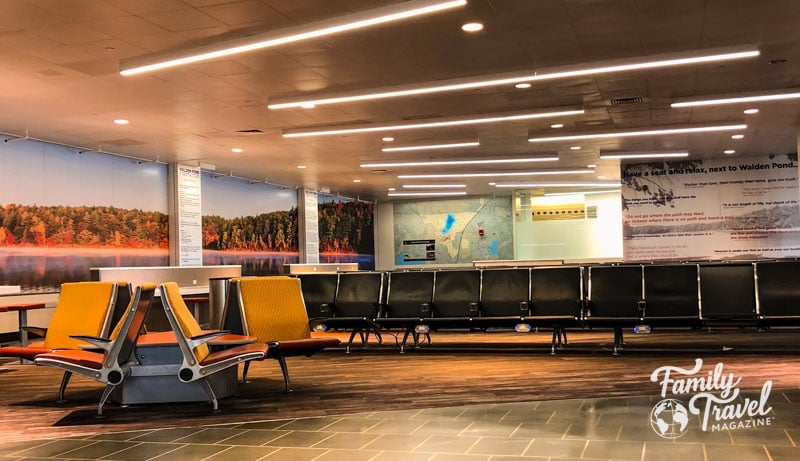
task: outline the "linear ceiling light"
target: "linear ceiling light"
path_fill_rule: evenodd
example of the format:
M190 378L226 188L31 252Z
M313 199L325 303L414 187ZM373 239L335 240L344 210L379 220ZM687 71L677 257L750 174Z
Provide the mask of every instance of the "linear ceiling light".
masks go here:
M426 145L408 146L385 148L381 150L384 152L411 151L424 150L449 149L452 148L475 147L480 146L480 142L463 142L461 143L440 144L436 145Z
M401 3L377 8L276 31L267 32L243 38L225 41L184 51L138 57L122 62L120 74L130 75L207 60L240 53L326 36L437 12L466 5L467 0L411 0Z
M539 69L535 71L519 71L440 81L434 83L410 84L348 92L321 94L295 98L274 98L268 106L269 109L295 108L307 104L321 105L443 92L496 86L513 85L517 83L628 71L697 64L755 57L761 55L756 46L745 46L709 49L700 51L662 54L640 57Z
M678 134L685 134L724 131L733 131L746 129L748 125L742 124L734 125L694 126L687 127L664 129L633 131L629 131L598 133L577 135L530 138L528 142L550 142L612 138L645 136L652 136Z
M466 184L411 184L407 185L403 185L402 188L413 189L428 189L426 188L435 189L461 188L466 188Z
M359 166L363 168L379 168L402 167L435 166L451 166L466 165L489 164L508 164L553 161L558 161L558 156L523 158L491 159L461 160L443 161L396 162L366 163Z
M605 153L601 150L600 155L600 159L632 159L655 158L669 158L688 157L690 153L685 151L681 152L632 152L628 153L622 152L609 152Z
M595 182L567 182L563 183L555 182L545 182L523 183L501 183L489 184L499 188L523 188L546 187L558 188L577 187L620 187L620 183L617 181L599 181Z
M458 173L436 174L402 175L396 176L400 179L410 179L453 178L486 177L530 176L543 175L578 174L590 174L596 171L593 169L572 169L570 170L546 170L522 172L505 172L483 173Z
M467 191L452 191L442 192L436 191L438 192L389 192L387 195L391 197L406 196L463 196L467 195Z
M583 109L567 108L557 111L514 112L501 115L486 116L475 118L453 117L434 119L428 119L424 122L418 122L414 121L389 124L366 124L347 127L339 127L328 129L313 128L309 129L284 129L282 137L287 138L333 135L414 129L431 128L494 123L563 116L584 114Z
M749 93L745 95L729 95L717 97L710 99L685 98L677 100L670 106L674 108L717 105L728 104L746 103L766 101L773 101L800 98L800 88L783 90L780 92L770 91Z
M546 196L558 196L581 195L603 194L608 193L617 193L621 192L621 189L611 189L607 190L580 191L565 192L547 193L543 194Z

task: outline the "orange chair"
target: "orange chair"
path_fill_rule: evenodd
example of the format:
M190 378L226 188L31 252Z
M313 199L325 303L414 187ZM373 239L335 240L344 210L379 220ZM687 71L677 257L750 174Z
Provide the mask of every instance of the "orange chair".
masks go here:
M92 349L65 349L37 355L33 362L38 365L45 365L63 369L67 373L76 373L106 384L98 405L97 417L103 417L103 407L111 393L130 373L130 366L136 362L135 351L136 342L143 328L144 321L152 301L156 285L151 283L145 283L137 288L121 319L109 339L82 335L71 335L72 339L89 343Z
M111 326L111 319L119 291L128 289L127 287L120 289L117 282L73 282L62 284L60 292L53 316L47 329L28 328L32 331L37 331L45 337L42 341L33 342L26 346L14 346L0 347L0 357L14 357L32 361L37 355L63 349L80 349L81 342L72 338L71 335L81 335L107 337ZM65 390L71 376L71 372L65 371L59 391L59 402L63 402Z
M265 344L254 343L237 346L213 352L210 351L207 343L212 340L230 334L226 331L214 331L210 332L202 330L198 323L186 305L181 295L179 287L176 282L168 282L160 285L162 303L165 314L171 326L182 354L182 363L179 370L178 377L180 381L185 383L197 381L202 385L212 403L214 412L219 411L218 400L214 391L206 377L241 363L248 363L253 360L263 360L268 352Z
M325 348L340 345L340 339L331 337L312 338L306 308L304 303L299 278L278 277L259 277L232 279L226 310L226 319L237 319L240 324L232 328L234 332L255 337L269 347L267 357L278 361L284 377L285 392L291 392L288 370L285 358L293 356L310 356ZM244 379L246 379L249 363L244 366Z

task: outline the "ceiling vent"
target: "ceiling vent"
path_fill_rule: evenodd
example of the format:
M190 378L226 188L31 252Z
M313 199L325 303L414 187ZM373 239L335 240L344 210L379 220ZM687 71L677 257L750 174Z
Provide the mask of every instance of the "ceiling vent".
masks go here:
M614 106L636 104L646 103L645 98L641 97L630 97L628 98L616 98L610 99L610 105Z
M239 135L246 136L251 136L262 135L265 133L261 130L257 129L247 129L243 130L238 130L235 132Z

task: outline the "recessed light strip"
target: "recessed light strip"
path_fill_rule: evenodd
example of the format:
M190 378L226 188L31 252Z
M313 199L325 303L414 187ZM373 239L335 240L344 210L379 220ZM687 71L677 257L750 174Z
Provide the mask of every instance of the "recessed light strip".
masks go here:
M466 188L466 184L409 184L401 186L404 188L411 189L438 189L459 188Z
M404 146L400 147L382 148L382 152L393 152L408 151L427 150L448 149L452 148L475 147L480 146L480 142L463 142L461 143L456 143L432 145Z
M513 85L517 83L566 78L580 76L705 63L756 57L761 55L756 46L744 46L709 49L704 51L661 54L648 56L540 69L536 71L509 72L496 74L489 78L485 75L461 79L451 79L432 84L414 84L391 86L384 89L372 89L350 92L333 93L297 98L274 98L268 106L269 109L278 109L300 107L304 104L321 105L406 96L507 85Z
M611 153L613 152L603 153L601 150L600 159L632 159L655 158L671 158L688 157L690 152L648 152L626 153L618 152L620 153Z
M389 192L387 195L391 197L407 196L411 197L412 196L463 196L467 195L467 191L453 191L441 192L438 191L434 192Z
M548 187L556 188L579 187L620 187L620 183L613 181L600 181L596 182L566 182L562 183L556 182L546 182L524 183L495 183L494 186L500 188L525 188Z
M276 31L262 33L244 38L226 41L192 50L163 54L155 56L149 55L122 62L120 74L131 75L171 67L207 60L216 58L325 36L437 12L466 5L467 0L411 0L405 2L355 13Z
M530 138L529 142L535 143L540 142L551 142L581 140L628 137L645 136L653 136L677 134L685 134L724 131L733 131L746 129L748 125L742 124L732 125L698 126L675 128L651 130L611 132L564 136Z
M703 99L691 98L679 99L670 106L674 108L704 106L744 103L767 101L773 101L800 98L800 88L792 88L780 92L770 91L749 93L745 95L728 95L712 98L714 99Z
M607 190L602 190L580 191L566 192L546 193L543 195L548 196L558 196L581 195L603 194L608 193L617 193L621 192L621 189L611 189Z
M459 173L437 174L402 175L396 176L400 179L420 179L443 178L459 178L482 177L498 177L521 176L551 175L572 174L590 174L596 171L593 169L572 169L570 170L545 170L521 172L504 172L482 173Z
M413 121L390 124L370 124L328 129L286 129L282 132L284 138L334 135L415 129L495 123L513 121L584 114L584 109L566 108L558 111L515 112L485 117L471 118L456 117L433 119L438 121L417 122Z
M359 166L363 168L380 168L403 167L434 166L451 166L466 165L489 164L509 164L554 161L558 161L558 156L549 156L545 157L520 158L502 159L487 159L465 160L439 161L402 162L364 163Z

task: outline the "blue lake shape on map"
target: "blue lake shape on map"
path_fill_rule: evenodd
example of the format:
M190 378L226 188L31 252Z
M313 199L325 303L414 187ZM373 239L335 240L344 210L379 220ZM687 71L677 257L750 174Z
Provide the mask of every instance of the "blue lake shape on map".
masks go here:
M454 214L448 214L445 220L445 224L441 232L445 236L453 227L456 222L456 218Z
M499 242L496 238L490 242L490 244L488 250L490 255L493 256L498 256L499 252Z

